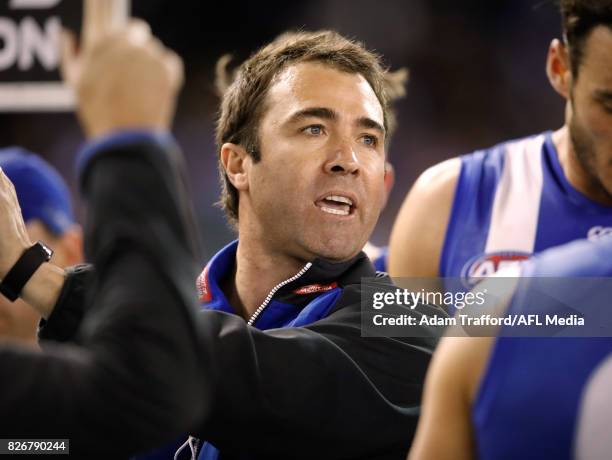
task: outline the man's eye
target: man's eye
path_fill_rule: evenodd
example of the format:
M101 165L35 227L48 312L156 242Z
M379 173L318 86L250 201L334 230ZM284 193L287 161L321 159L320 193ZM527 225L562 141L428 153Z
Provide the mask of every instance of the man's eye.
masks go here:
M313 125L307 127L303 129L303 133L304 132L311 135L317 136L323 133L323 127L320 125Z
M363 136L363 142L364 144L369 146L376 147L378 144L378 138L375 136L370 135L367 135Z

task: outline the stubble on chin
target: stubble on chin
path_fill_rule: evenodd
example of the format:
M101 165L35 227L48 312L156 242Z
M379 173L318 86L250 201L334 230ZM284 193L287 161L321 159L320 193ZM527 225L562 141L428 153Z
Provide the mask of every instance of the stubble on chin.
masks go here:
M584 131L582 127L577 121L575 115L569 125L569 133L575 157L583 170L586 174L590 187L594 189L599 190L609 198L612 199L612 191L608 190L599 176L597 167L595 146L593 142Z

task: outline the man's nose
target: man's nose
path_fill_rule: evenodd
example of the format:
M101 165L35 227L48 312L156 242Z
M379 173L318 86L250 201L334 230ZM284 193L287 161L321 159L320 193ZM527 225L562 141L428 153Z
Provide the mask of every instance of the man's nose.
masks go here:
M330 174L337 174L348 175L353 174L357 175L359 171L359 160L351 142L347 140L341 140L331 151L328 159L325 165L325 171Z

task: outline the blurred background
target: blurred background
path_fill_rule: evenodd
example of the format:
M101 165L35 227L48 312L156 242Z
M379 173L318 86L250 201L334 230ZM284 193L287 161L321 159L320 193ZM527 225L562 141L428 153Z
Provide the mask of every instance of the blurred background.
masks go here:
M378 245L386 244L394 218L409 188L424 169L442 160L509 139L559 127L563 120L563 102L548 84L544 69L546 53L551 39L560 35L560 21L554 0L312 0L297 2L260 0L256 2L205 2L201 0L132 0L132 14L149 22L155 35L184 58L186 70L186 84L180 98L173 131L186 154L194 200L203 235L203 263L234 235L225 222L222 211L214 205L218 198L219 187L213 134L218 100L214 91L214 64L219 56L230 52L238 63L256 49L287 29L333 29L361 41L384 56L386 65L393 69L408 67L411 73L407 96L397 104L399 126L388 152L396 171L396 186L371 240ZM74 154L84 141L73 113L33 113L0 113L0 146L21 145L40 154L57 167L70 184L79 217L83 219L73 167ZM77 0L62 0L80 10Z

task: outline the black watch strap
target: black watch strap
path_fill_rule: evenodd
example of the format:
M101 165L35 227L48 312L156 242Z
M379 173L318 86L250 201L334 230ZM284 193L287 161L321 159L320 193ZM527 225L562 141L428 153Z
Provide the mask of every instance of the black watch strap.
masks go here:
M39 241L26 250L6 275L0 284L0 292L11 301L15 301L19 296L24 286L32 276L42 263L49 261L53 253L53 251L41 242Z

